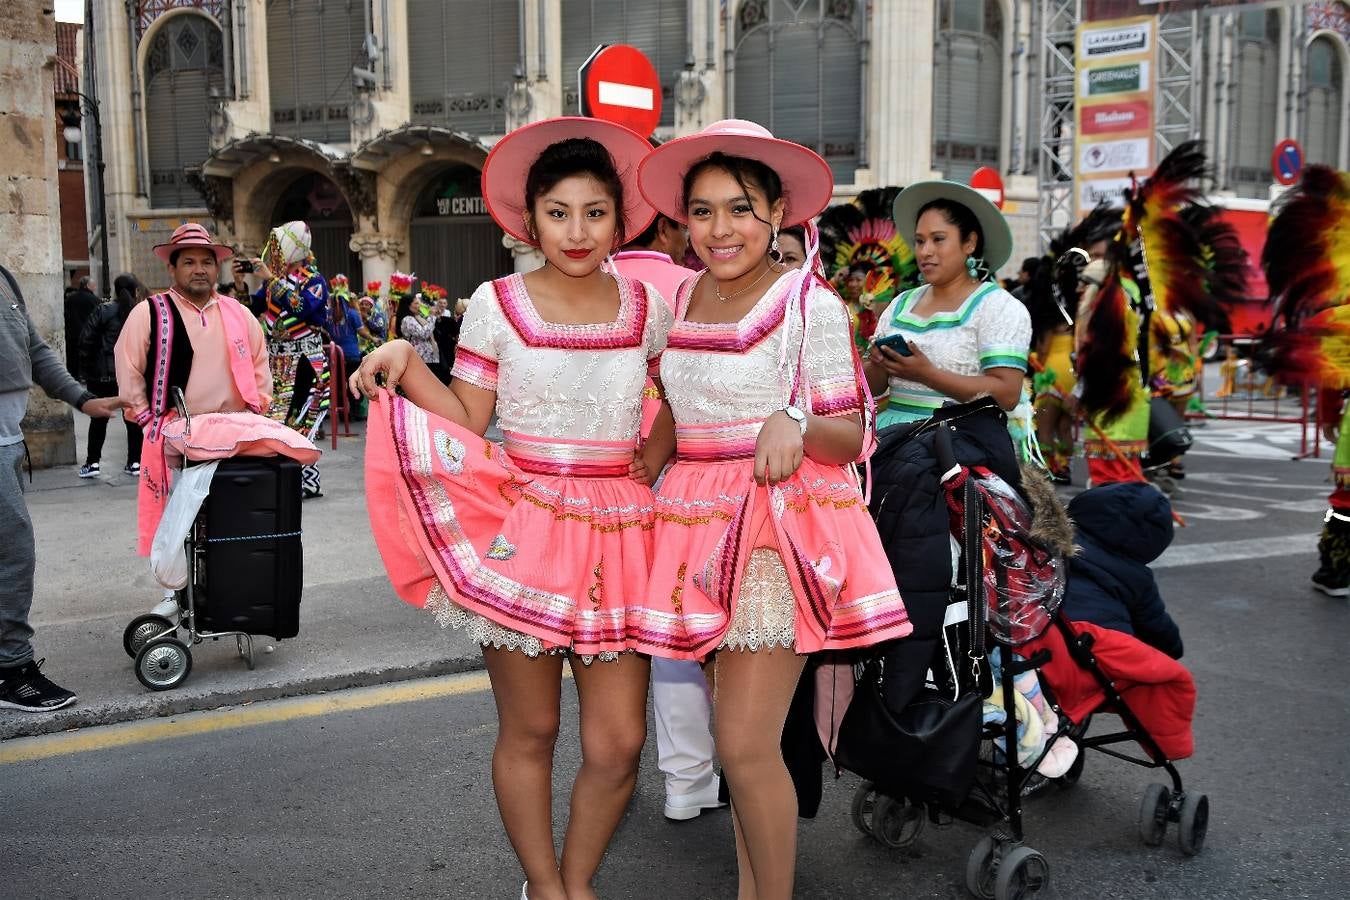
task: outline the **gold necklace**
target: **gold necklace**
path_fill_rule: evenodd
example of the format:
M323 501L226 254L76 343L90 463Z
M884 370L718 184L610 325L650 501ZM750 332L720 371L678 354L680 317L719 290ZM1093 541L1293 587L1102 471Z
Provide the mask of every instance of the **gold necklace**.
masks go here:
M750 284L745 287L735 291L728 295L723 295L720 291L718 282L714 278L714 292L716 297L724 303L730 302L734 298L756 286L773 269L772 265L766 267L764 272Z

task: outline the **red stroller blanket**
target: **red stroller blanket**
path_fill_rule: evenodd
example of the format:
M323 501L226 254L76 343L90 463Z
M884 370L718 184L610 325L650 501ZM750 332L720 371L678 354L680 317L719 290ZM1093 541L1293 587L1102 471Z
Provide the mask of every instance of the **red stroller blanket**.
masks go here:
M1192 725L1197 690L1191 674L1181 663L1130 635L1085 622L1069 621L1069 626L1077 634L1091 634L1094 640L1092 652L1100 669L1116 686L1134 714L1170 760L1186 759L1194 753ZM1019 653L1029 656L1041 647L1050 650L1053 658L1038 671L1050 687L1064 714L1077 724L1094 712L1111 712L1104 706L1105 694L1091 672L1077 664L1070 655L1061 632L1057 627L1051 627L1035 640L1019 648Z

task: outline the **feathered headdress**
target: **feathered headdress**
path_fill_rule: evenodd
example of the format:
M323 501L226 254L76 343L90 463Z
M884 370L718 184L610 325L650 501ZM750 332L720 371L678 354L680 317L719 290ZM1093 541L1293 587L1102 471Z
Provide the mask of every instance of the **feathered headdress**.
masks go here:
M373 298L378 297L382 286L382 282L378 280L371 280L366 283L365 289L367 295Z
M1350 173L1315 164L1305 168L1299 182L1276 201L1276 214L1270 225L1262 261L1276 310L1274 321L1260 352L1266 370L1286 383L1309 384L1335 389L1350 387Z
M898 233L892 218L892 206L901 189L894 186L864 190L852 202L833 206L825 210L818 222L821 258L828 280L838 288L851 270L860 266L869 270L863 290L872 297L874 305L887 303L900 291L918 284L918 270L912 251Z
M350 294L350 286L348 277L344 274L339 274L334 275L329 281L330 291L334 293L346 294Z
M1229 310L1245 299L1247 287L1245 274L1251 262L1234 225L1221 217L1219 208L1203 204L1198 204L1183 210L1183 216L1195 234L1201 250L1201 260L1205 273L1205 291L1212 304L1200 313L1208 312L1212 318L1200 318L1209 333L1224 334L1231 332Z
M1125 284L1129 270L1129 248L1120 235L1109 245L1105 259L1093 261L1082 273L1092 305L1085 338L1078 352L1076 363L1081 387L1080 408L1089 415L1100 415L1103 424L1109 424L1129 409L1133 399L1132 382L1140 379L1135 336L1130 333L1128 309L1134 299Z
M424 281L421 284L421 293L426 300L438 300L447 297L447 291L438 285Z
M389 294L391 298L396 298L407 294L411 291L414 279L413 275L395 271L389 276Z
M1087 260L1086 250L1099 242L1113 240L1121 229L1122 210L1104 202L1095 208L1078 223L1051 240L1047 256L1043 257L1031 282L1029 310L1033 328L1032 346L1037 346L1043 334L1065 325L1072 325L1076 318L1079 274ZM1084 252L1069 255L1076 248Z

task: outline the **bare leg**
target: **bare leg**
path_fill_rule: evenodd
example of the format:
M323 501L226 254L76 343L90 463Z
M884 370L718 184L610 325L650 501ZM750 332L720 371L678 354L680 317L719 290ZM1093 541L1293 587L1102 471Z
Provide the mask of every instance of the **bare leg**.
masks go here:
M573 656L572 667L580 705L582 764L572 791L569 820L563 848L561 871L568 900L595 900L592 881L631 798L636 782L639 759L646 735L646 708L651 660L635 654L625 654L613 662L595 662L587 667Z
M716 661L715 728L718 752L731 790L740 869L739 900L790 900L795 872L797 804L794 788L781 751L781 738L788 710L806 659L784 648L754 652L721 650Z
M517 651L483 648L497 707L499 723L492 768L494 788L503 824L528 881L530 900L566 900L553 839L552 806L552 773L554 750L559 730L562 656L531 658Z

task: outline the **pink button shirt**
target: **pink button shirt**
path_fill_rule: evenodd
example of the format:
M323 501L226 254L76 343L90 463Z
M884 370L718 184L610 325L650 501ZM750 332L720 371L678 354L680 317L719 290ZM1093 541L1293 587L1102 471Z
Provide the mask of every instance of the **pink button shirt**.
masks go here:
M675 263L668 254L649 250L623 250L613 256L614 263L620 274L651 284L673 309L676 290L685 279L697 273L693 270Z
M246 407L232 376L225 329L218 304L238 301L215 294L201 310L174 291L170 295L181 318L193 351L192 366L184 396L189 414L213 412L242 412ZM151 327L149 302L142 302L133 307L122 329L114 351L119 396L131 405L124 415L133 421L148 409L149 402L145 374ZM250 315L248 339L261 407L265 411L271 403L272 381L263 331L256 319Z

